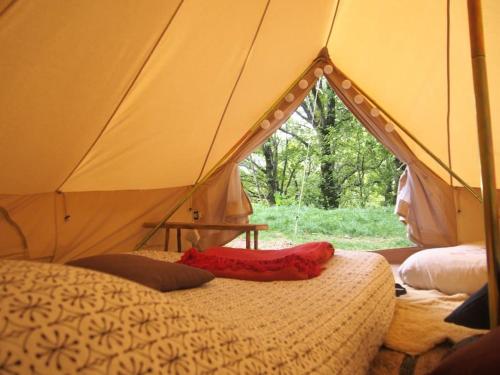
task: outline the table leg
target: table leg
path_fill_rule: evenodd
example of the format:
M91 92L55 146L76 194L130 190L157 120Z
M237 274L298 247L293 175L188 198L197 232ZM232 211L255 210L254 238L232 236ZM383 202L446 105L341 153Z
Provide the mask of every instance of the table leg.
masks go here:
M257 250L258 248L258 230L254 230L254 249Z
M168 251L169 241L169 233L170 229L167 227L165 227L165 236L164 251Z
M246 231L246 249L250 249L251 248L250 235L250 231Z
M178 252L181 252L181 230L179 227L177 230L177 248Z

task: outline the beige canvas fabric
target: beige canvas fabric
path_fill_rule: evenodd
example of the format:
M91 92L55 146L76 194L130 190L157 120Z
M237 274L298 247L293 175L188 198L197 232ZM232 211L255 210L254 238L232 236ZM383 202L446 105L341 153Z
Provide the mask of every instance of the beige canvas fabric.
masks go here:
M203 188L194 195L193 205L205 213L202 218L202 222L218 222L241 223L248 222L248 217L252 212L251 204L242 187L239 171L239 164L281 126L293 113L302 102L323 72L324 67L328 61L327 52L322 50L322 53L289 91L282 95L281 100L266 113L256 130L236 151L228 162L223 168L204 184ZM220 232L212 231L201 233L200 247L205 247L224 244L240 234L239 232Z
M280 126L291 116L320 76L324 74L330 84L351 111L371 133L377 139L408 166L400 181L396 212L407 225L409 238L420 246L442 246L457 244L457 228L452 187L447 184L419 161L384 115L376 107L360 94L358 89L344 74L334 67L324 50L322 54L297 83L272 109L262 122L268 129L260 129L236 151L231 160L225 167L204 185L202 194L196 194L193 204L209 214L203 217L203 222L227 222L238 223L245 222L252 209L242 190L238 168L238 164L260 145ZM213 232L215 233L202 233L201 246L220 245L235 237L238 233Z
M2 246L0 255L17 258L44 259L65 262L72 259L104 253L116 252L125 249L132 249L144 234L143 223L158 221L170 207L176 203L186 192L186 188L140 191L94 192L84 193L67 193L63 194L49 193L25 196L0 196L0 206L5 207L13 221L18 225L22 232L17 232L10 225L0 218L2 233L0 240ZM185 221L191 218L188 205L183 205L173 217L174 220ZM160 233L150 241L150 245L163 244L163 233ZM27 248L23 247L23 236L26 240Z
M399 122L409 129L421 141L443 160L448 161L448 136L449 140L451 165L456 172L474 187L480 187L479 157L476 130L476 121L466 1L450 1L450 54L449 58L450 88L450 130L446 127L447 100L447 2L427 0L417 2L392 0L377 1L363 0L345 1L341 0L328 48L333 61L347 76L373 98ZM496 160L500 155L500 109L498 105L500 98L500 21L500 2L493 0L482 0L487 65ZM447 181L450 176L441 168L413 142L402 136L416 156L438 175ZM497 161L497 186L500 181L500 167Z
M284 0L239 2L229 0L199 1L97 1L73 2L58 0L45 3L22 0L0 1L0 173L0 207L6 210L22 231L22 236L3 220L0 227L10 234L0 236L1 254L27 254L31 257L50 257L58 247L56 258L108 251L124 246L124 237L114 237L116 230L144 235L139 218L158 220L168 204L155 206L156 200L175 201L173 191L185 191L219 162L316 58L318 51L327 46L333 62L350 81L369 95L379 109L389 114L410 131L472 186L480 187L480 178L466 10L466 2L452 2L448 15L446 2L422 1L317 0L310 2ZM427 206L449 190L436 177L449 184L450 176L407 136L397 132L413 157L406 181L411 181L411 197L404 200L413 209L403 213L412 227L410 236L420 242L452 241L454 221L446 198L444 214L420 214L417 196L427 200ZM492 110L494 144L498 160L500 138L500 70L500 3L495 0L483 0L488 75ZM205 208L206 219L222 217L211 209L242 220L251 209L242 192L233 166L233 172L224 172L231 183L230 205L225 198L196 204ZM82 202L81 213L94 223L107 221L94 235L85 220L70 218L65 223L56 191L67 193L68 201ZM438 228L448 233L444 237L423 224L423 218L440 219ZM181 216L189 220L188 201ZM264 139L252 139L248 146L257 145ZM500 162L496 162L497 179L500 183ZM28 250L23 248L21 237L26 237ZM235 164L238 160L237 154L228 157ZM68 227L74 238L63 233ZM241 158L249 151L239 150ZM461 187L454 178L451 185ZM166 192L160 199L158 191Z
M445 182L417 158L391 122L378 108L360 93L358 88L338 69L334 69L332 73L326 75L327 80L353 114L357 117L367 130L401 161L406 164L406 168L400 179L396 207L396 212L407 225L408 236L415 243L422 246L436 246L453 245L457 243L457 228L452 187Z

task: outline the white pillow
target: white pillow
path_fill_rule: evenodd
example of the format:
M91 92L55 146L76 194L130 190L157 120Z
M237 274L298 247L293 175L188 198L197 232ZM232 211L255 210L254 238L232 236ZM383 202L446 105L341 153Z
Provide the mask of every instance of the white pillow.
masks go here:
M472 294L484 285L487 281L486 254L484 245L480 244L466 244L457 246L442 248L435 248L420 251L412 255L404 261L399 268L399 276L403 282L415 288L422 289L436 289L447 294L465 293Z

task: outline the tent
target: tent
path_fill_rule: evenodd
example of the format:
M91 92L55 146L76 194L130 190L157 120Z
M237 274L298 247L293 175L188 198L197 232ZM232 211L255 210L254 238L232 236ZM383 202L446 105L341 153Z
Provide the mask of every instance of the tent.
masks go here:
M191 209L200 210L204 221L243 222L252 209L240 184L237 163L286 120L319 76L323 73L348 106L373 134L409 165L399 189L398 212L408 224L410 237L423 245L446 245L483 238L481 205L463 185L480 188L480 171L466 1L273 0L241 1L225 0L61 1L0 0L0 256L61 261L93 254L133 249L147 232L141 223L159 220L171 212L171 220L191 220ZM484 0L483 9L494 145L497 161L500 144L500 4L497 0ZM203 240L205 244L222 243L229 238L211 232ZM495 173L500 184L499 162ZM162 240L156 234L149 243Z

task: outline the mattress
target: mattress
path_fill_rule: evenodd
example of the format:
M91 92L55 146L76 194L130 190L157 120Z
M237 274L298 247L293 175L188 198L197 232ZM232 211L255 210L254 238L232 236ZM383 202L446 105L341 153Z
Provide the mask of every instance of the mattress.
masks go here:
M333 258L327 263L326 268L319 277L304 281L255 282L231 279L217 278L202 288L171 292L166 297L187 305L216 320L228 323L235 328L243 327L250 330L256 339L263 342L271 338L285 353L284 361L299 367L295 373L330 374L364 374L377 352L390 325L395 305L393 273L384 258L376 254L337 250ZM141 250L139 254L161 260L174 261L179 259L179 253Z
M319 277L305 281L288 281L263 283L224 279L216 279L200 288L163 294L123 279L100 273L68 266L21 261L0 260L0 368L11 374L71 374L77 372L87 374L347 374L366 374L370 362L376 353L390 324L394 307L393 277L389 266L382 257L372 254L338 251ZM137 254L165 260L176 260L178 254L149 251L142 251Z

